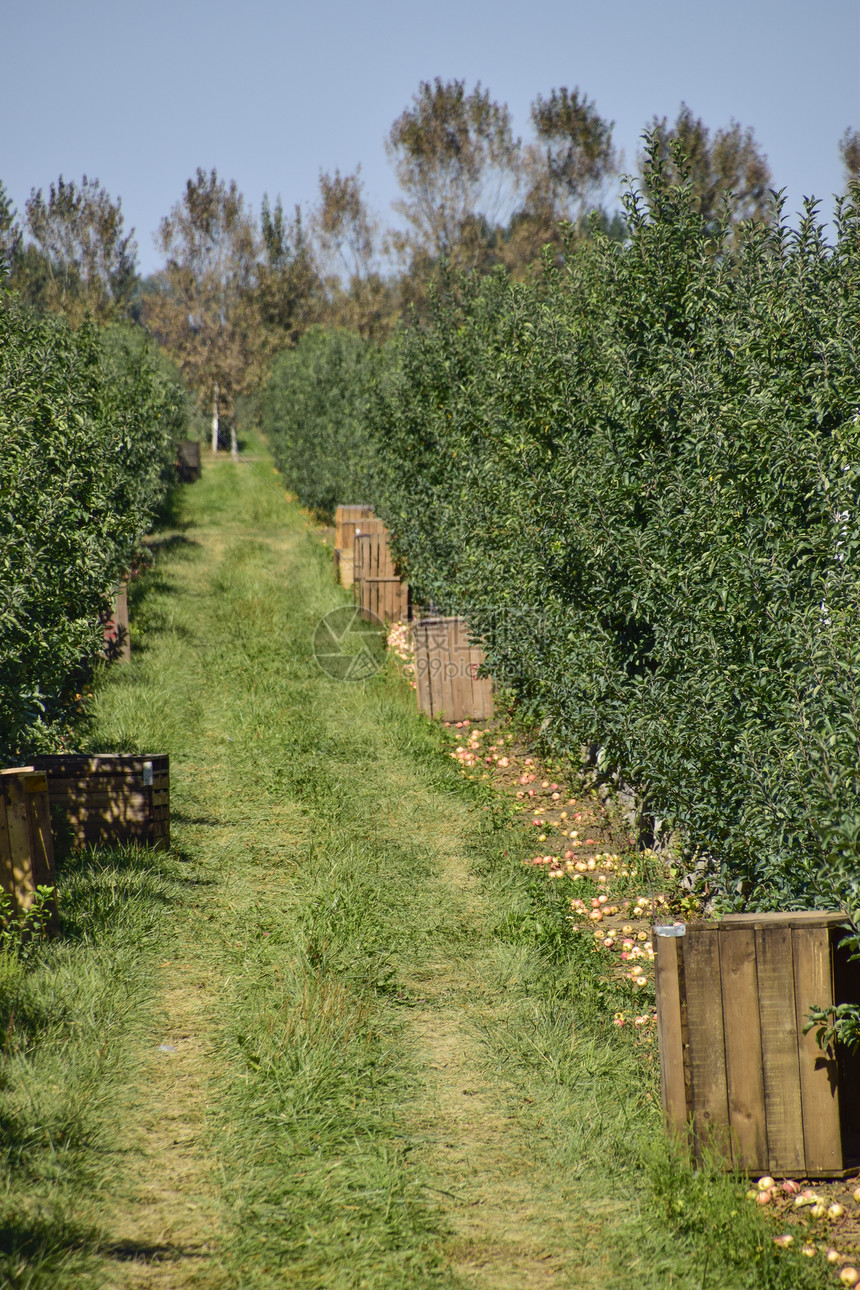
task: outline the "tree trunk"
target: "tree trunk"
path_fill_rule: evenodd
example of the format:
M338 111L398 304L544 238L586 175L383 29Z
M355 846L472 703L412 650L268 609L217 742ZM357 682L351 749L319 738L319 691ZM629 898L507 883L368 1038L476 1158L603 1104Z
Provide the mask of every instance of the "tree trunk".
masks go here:
M213 402L212 429L212 440L211 445L213 454L217 454L218 450L220 425L219 408L219 386L216 382L214 389Z
M234 461L238 459L238 444L235 426L235 422L234 417L230 417L230 424L231 452Z

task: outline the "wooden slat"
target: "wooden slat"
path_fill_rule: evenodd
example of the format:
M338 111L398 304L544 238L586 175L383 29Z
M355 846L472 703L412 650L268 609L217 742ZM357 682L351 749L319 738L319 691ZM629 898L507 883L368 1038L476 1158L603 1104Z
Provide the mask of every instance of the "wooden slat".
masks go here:
M34 884L53 886L56 881L49 795L46 783L43 790L29 793L29 804L31 831L33 875Z
M772 1173L804 1172L803 1123L800 1090L793 963L790 927L775 925L755 929L762 1053L768 1146L768 1168Z
M448 667L451 680L451 697L452 707L449 719L453 721L461 721L469 715L471 695L471 679L468 674L468 644L464 637L464 624L462 619L453 619L448 621Z
M828 1057L818 1046L813 1030L804 1036L802 1032L812 1006L827 1007L833 1003L833 983L829 928L820 927L796 927L791 930L796 1010L796 1030L798 1046L805 1163L805 1171L810 1177L821 1171L841 1170L844 1166L842 1147L837 1061Z
M32 768L46 771L50 779L83 779L95 775L125 777L143 774L146 764L151 764L153 775L169 775L169 756L165 754L145 756L113 754L79 755L45 755L32 758Z
M724 915L720 925L733 926L741 926L746 925L766 929L774 926L785 927L828 926L846 925L846 914L835 911L815 911L759 912L734 913Z
M728 1155L730 1133L720 981L719 938L716 928L689 924L685 936L681 938L686 999L687 1024L695 1151L699 1160L707 1149Z
M30 783L26 783L30 821L31 841L31 877L34 887L45 886L54 888L54 894L51 901L46 926L48 932L56 936L60 932L59 912L56 894L56 874L49 795L45 775L27 777ZM45 787L33 792L32 781L38 779L45 782Z
M732 1162L740 1170L764 1172L768 1169L768 1155L756 960L755 932L753 927L720 928L720 974L722 1001Z
M687 1095L681 1010L682 1004L681 979L682 963L680 938L654 935L658 1047L661 1077L661 1091L664 1119L667 1129L679 1141L687 1143L689 1111Z
M463 655L464 661L464 667L467 679L467 688L469 709L468 714L470 720L483 720L483 682L478 677L481 651L467 640L464 643Z
M444 683L444 659L440 636L440 619L429 620L427 627L428 665L428 677L430 692L431 714L435 719L443 715L445 698Z
M83 791L62 793L53 791L53 786L50 795L52 804L64 806L66 810L92 809L118 802L124 802L147 808L152 804L153 790L149 788L131 786L120 789L116 788L108 791L101 790L90 792Z
M74 801L92 797L121 797L137 794L149 794L155 791L166 791L163 786L159 790L145 785L142 776L129 777L125 779L118 777L95 776L72 781L50 778L49 787L52 801Z
M369 606L367 600L367 586L365 581L368 571L368 560L369 556L368 545L369 539L364 535L356 533L354 541L354 591L359 612L362 617L367 617Z
M418 619L413 626L413 638L415 650L415 666L416 692L419 711L431 718L432 714L431 690L429 676L429 653L427 637L427 624Z
M440 680L440 705L444 718L450 722L461 719L453 715L456 709L456 704L454 684L454 669L452 665L451 634L451 619L440 619L439 638Z

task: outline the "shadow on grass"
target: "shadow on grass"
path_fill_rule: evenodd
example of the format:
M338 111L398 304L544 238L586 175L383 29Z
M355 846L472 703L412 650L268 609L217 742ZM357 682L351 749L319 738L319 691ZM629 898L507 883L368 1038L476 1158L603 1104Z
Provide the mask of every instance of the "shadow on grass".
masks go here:
M190 486L177 482L169 490L162 504L157 511L154 522L154 529L165 529L184 530L191 526L187 515L185 505L185 489Z
M152 536L147 543L147 550L157 557L163 555L201 549L201 543L195 539L186 537L183 533L168 532L161 536Z
M95 847L70 852L60 866L59 881L61 934L64 940L92 939L97 934L99 938L160 918L164 910L184 903L203 888L215 885L213 881L190 872L187 867L188 856L134 845L113 848Z
M9 1214L0 1209L0 1284L14 1290L33 1290L67 1285L69 1274L84 1272L99 1250L99 1236L93 1228L71 1221L60 1215L42 1215Z
M211 816L194 816L171 810L171 824L202 826L216 828L231 827L230 821ZM173 847L174 852L180 853L180 849Z
M179 1261L185 1259L199 1258L201 1254L200 1247L185 1247L172 1244L161 1244L146 1242L124 1241L102 1247L101 1253L120 1262L135 1262L145 1265Z

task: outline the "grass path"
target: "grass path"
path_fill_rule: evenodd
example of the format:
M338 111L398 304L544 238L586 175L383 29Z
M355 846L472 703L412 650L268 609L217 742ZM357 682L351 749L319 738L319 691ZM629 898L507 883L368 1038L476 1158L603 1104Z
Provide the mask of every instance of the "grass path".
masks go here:
M46 1286L346 1290L639 1286L803 1286L821 1283L799 1260L776 1263L763 1244L757 1215L732 1220L735 1193L721 1180L696 1178L666 1160L646 1179L642 1143L660 1138L653 1081L607 1020L608 1005L585 949L569 939L562 906L543 879L527 878L517 861L529 843L487 792L468 784L440 750L438 734L414 714L414 698L393 667L353 686L323 677L311 654L312 629L322 615L346 600L331 578L325 552L282 497L264 457L247 466L209 461L202 482L184 491L175 528L161 536L155 571L134 588L135 657L129 669L114 669L97 694L94 747L170 752L174 856L107 853L77 860L63 880L68 944L48 950L25 990L56 1000L51 1018L22 1042L20 1071L3 1077L53 1089L43 1120L78 1124L79 1148L65 1153L53 1128L38 1147L35 1174L6 1161L7 1213L28 1193L28 1219L6 1220L0 1283L33 1290ZM654 1205L654 1177L662 1178L662 1211ZM91 1026L78 1024L85 994ZM711 1258L715 1230L726 1249Z

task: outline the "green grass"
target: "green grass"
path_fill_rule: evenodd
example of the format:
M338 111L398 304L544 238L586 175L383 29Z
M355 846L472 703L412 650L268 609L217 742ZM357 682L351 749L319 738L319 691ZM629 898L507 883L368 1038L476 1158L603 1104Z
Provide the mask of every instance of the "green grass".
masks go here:
M485 786L469 783L446 755L439 731L414 713L414 697L392 664L369 681L351 685L324 677L311 655L312 630L321 615L348 599L333 583L326 551L279 494L269 467L220 461L182 495L172 531L160 535L155 569L132 590L132 666L111 669L98 688L89 740L92 748L171 752L172 855L102 851L68 864L60 886L66 936L0 982L0 1031L7 1025L0 1089L4 1143L0 1282L19 1287L136 1285L127 1255L139 1199L166 1160L164 1146L140 1127L186 1106L170 1083L151 1085L152 1054L169 1023L196 1038L187 1068L206 1124L188 1155L215 1217L211 1247L198 1261L172 1263L170 1285L368 1289L545 1284L539 1252L551 1260L557 1286L800 1287L824 1284L824 1270L791 1251L777 1256L767 1226L730 1178L692 1171L663 1145L654 1066L610 1020L623 995L600 977L586 940L572 933L559 890L518 864L529 852L529 833ZM462 1068L437 1059L443 1042L460 1049ZM525 1252L518 1271L504 1268L519 1244Z
M62 939L41 948L26 965L6 957L0 979L0 1034L3 1038L0 1087L0 1284L18 1287L56 1286L61 1276L73 1284L98 1285L96 1252L105 1239L92 1196L112 1187L119 1164L116 1158L116 1117L121 1112L125 1085L137 1073L136 1042L149 1014L153 985L153 954L170 940L170 912L183 900L189 879L175 860L130 849L92 851L69 860L63 870L61 893Z

